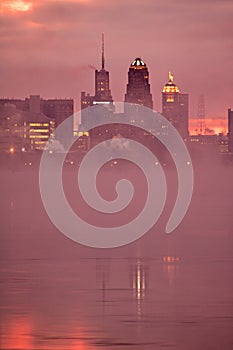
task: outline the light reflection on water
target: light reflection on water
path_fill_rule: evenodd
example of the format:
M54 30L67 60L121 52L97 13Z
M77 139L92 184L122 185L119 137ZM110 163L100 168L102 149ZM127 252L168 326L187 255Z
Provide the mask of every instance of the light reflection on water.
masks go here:
M7 261L2 267L1 318L1 349L113 349L117 348L152 349L166 348L189 349L201 349L204 343L207 349L209 343L214 349L221 345L223 349L230 349L232 338L232 295L230 295L230 281L232 261L221 261L215 264L215 279L212 268L213 262L200 262L187 265L180 263L171 264L164 261L164 255L161 260L137 258L111 259L81 259L65 261L21 260ZM216 278L225 282L216 287Z

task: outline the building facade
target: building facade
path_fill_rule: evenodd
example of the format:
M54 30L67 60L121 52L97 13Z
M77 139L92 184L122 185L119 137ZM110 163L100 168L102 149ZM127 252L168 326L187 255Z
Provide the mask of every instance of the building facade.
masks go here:
M136 58L131 64L129 68L128 75L128 83L126 89L125 102L138 104L153 109L152 95L150 91L149 77L149 73L148 69L146 65L141 58Z
M0 99L0 107L3 109L8 107L9 108L17 110L19 115L23 118L26 123L28 129L28 123L37 124L39 125L33 125L33 127L39 127L39 130L44 130L43 126L46 126L46 130L48 129L48 134L51 134L51 130L53 130L61 124L66 119L73 114L74 103L72 99L44 99L37 95L31 95L30 97L23 100L19 99ZM66 138L72 137L73 129L73 120L71 120L70 124L62 135L56 132L56 136L61 142L65 144ZM44 143L43 140L37 140L40 132L35 130L35 135L30 138L35 138L35 143L33 143L33 148L39 148L39 143L35 146L37 141L40 142L41 148L42 149ZM46 138L44 136L44 141ZM52 129L50 129L51 125Z
M31 95L30 97L23 100L19 99L0 99L0 106L5 106L9 105L13 106L17 109L25 112L34 113L41 113L51 119L54 119L56 128L60 124L67 118L73 114L74 104L73 99L44 99L39 96L41 95Z
M0 106L0 150L5 152L14 151L44 150L45 145L50 137L54 132L55 127L55 123L54 119L49 118L42 113L30 112L26 112L18 109L14 106L9 104L8 105Z
M188 129L188 94L180 93L178 86L174 83L174 79L173 75L169 71L169 81L165 85L162 92L162 115L168 119L171 124L175 127L182 137L182 138L187 139L189 134Z

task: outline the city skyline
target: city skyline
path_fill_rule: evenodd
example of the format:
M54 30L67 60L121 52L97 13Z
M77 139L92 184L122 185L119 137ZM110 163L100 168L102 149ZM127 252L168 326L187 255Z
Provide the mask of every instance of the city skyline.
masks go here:
M80 109L79 102L80 91L84 90L92 92L94 88L93 70L100 67L99 42L100 33L105 32L107 69L110 73L112 95L115 101L123 101L129 63L136 57L141 56L147 63L150 73L150 80L155 110L161 111L161 91L167 79L167 71L172 71L181 90L190 94L190 123L196 128L195 120L197 113L199 95L204 94L206 103L206 120L207 128L220 132L227 129L227 109L231 107L233 81L230 74L232 62L231 49L232 23L231 19L233 6L229 1L215 1L210 4L209 0L190 2L179 0L175 4L168 0L165 5L160 1L135 2L129 1L115 4L111 1L64 1L1 1L0 14L2 18L2 35L0 41L2 49L1 60L1 71L2 79L0 87L1 96L22 98L31 94L39 94L45 98L58 97L73 97L76 101L76 110Z

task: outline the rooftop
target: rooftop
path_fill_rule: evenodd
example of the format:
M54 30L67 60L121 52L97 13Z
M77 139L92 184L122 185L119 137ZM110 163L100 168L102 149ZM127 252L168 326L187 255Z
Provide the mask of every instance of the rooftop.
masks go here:
M174 82L174 76L170 71L169 74L169 80L167 84L166 83L163 89L163 92L166 93L178 93L180 92L178 87Z
M130 67L137 69L138 69L146 68L146 65L141 58L137 57L138 58L134 58L136 59L132 62Z

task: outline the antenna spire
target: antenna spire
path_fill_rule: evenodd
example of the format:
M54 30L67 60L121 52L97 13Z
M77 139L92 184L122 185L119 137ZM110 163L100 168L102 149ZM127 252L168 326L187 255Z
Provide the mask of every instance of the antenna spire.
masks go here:
M104 33L102 33L102 70L106 69L105 68L105 64L104 51Z
M205 102L204 95L200 95L199 97L198 104L198 115L197 113L198 121L198 134L201 135L205 135L206 130L205 113Z

